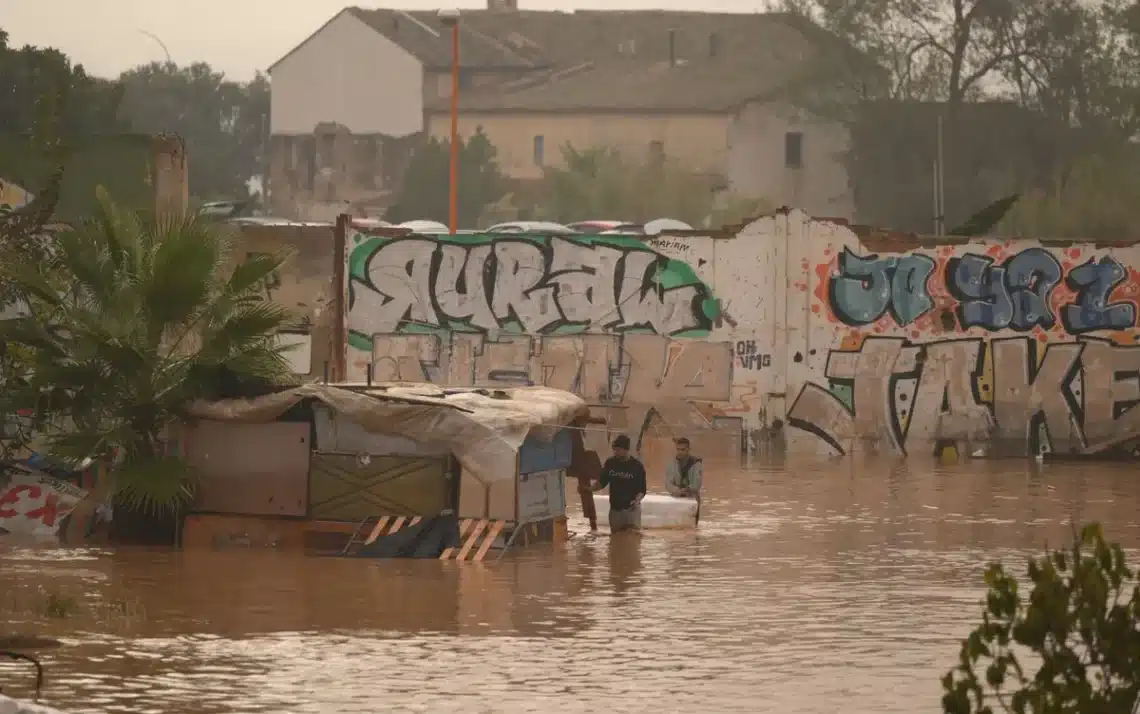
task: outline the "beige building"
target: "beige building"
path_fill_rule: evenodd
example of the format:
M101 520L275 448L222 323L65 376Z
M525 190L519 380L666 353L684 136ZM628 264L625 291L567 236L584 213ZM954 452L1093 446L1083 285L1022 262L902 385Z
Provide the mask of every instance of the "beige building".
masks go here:
M460 21L460 134L471 135L480 126L497 148L503 170L515 180L542 176L543 168L558 165L565 144L576 148L614 147L631 158L665 156L714 177L713 185L773 203L798 206L816 215L853 218L852 194L841 158L848 141L846 130L796 108L790 97L818 77L819 57L832 56L839 40L801 19L781 14L714 14L664 11L518 11L511 3L491 0L489 10L465 11ZM325 219L344 211L378 216L397 189L413 147L427 134L446 138L450 130L450 32L433 12L345 9L272 67L270 196L275 212L294 218Z

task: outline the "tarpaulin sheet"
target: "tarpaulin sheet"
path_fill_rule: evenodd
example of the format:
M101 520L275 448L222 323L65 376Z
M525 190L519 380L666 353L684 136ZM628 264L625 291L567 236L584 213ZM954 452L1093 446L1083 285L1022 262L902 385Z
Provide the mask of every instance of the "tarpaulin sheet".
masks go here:
M569 392L543 387L496 389L445 390L433 385L394 383L374 385L368 388L344 385L306 385L255 398L192 403L188 410L192 417L225 422L256 423L271 421L304 399L314 399L371 432L401 436L413 441L441 446L453 453L472 476L486 484L517 478L517 457L519 449L528 436L548 442L577 417L588 413L588 407L582 399Z

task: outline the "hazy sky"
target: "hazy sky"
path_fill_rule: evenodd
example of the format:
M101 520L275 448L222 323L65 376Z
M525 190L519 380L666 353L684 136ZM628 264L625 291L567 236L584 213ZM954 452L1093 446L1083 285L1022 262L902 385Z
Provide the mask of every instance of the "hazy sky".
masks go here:
M203 59L235 79L246 79L259 69L263 70L295 46L346 5L345 0L105 0L1 0L0 27L9 33L12 45L30 44L57 47L95 75L110 77L137 65L166 58L160 44L139 30L154 34L168 47L172 59L180 65ZM580 0L571 4L554 0L520 0L520 8L540 10L569 9L696 9L697 3L678 0ZM708 0L699 4L700 9L752 13L764 5L764 0ZM439 7L439 0L400 0L392 5L406 9L431 9ZM485 7L485 3L460 0L458 7ZM360 0L356 4L367 7L388 5Z

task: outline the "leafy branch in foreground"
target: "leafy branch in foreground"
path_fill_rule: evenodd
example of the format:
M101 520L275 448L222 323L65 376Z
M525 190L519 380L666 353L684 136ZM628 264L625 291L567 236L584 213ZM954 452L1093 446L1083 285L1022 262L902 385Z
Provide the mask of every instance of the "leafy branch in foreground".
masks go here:
M275 335L291 319L286 309L262 299L261 286L283 264L284 256L258 255L231 269L232 240L225 228L192 216L143 216L118 208L100 190L98 214L81 226L56 234L48 261L16 262L0 265L0 277L14 285L32 307L30 316L0 322L0 339L29 356L28 372L10 382L0 400L0 414L31 410L36 428L52 456L74 464L88 458L114 466L90 500L98 502L110 494L129 507L152 513L178 509L193 496L193 474L185 463L167 453L167 428L184 416L184 406L192 400L218 398L236 383L278 384L292 375Z
M1083 526L1071 547L1029 561L1027 575L1032 587L1027 600L1022 599L1017 581L998 564L990 565L984 578L988 588L982 622L962 643L959 664L943 677L943 710L948 714L1011 712L1022 714L1127 714L1132 711L1140 692L1140 586L1133 571L1126 566L1122 547L1106 542L1099 524ZM1035 674L1028 674L1015 649L1041 663Z

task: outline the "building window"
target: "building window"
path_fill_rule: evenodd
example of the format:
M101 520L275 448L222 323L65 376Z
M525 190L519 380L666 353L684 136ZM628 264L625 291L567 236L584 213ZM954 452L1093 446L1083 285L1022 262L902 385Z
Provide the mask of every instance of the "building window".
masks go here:
M803 134L800 132L789 132L785 134L785 167L791 169L800 169L803 165Z
M664 141L654 140L649 143L649 159L651 163L656 164L664 163L665 155Z
M544 166L544 135L535 135L533 141L533 162L535 166Z
M464 90L469 89L473 84L473 80L474 76L472 70L461 68L459 74L459 89Z

